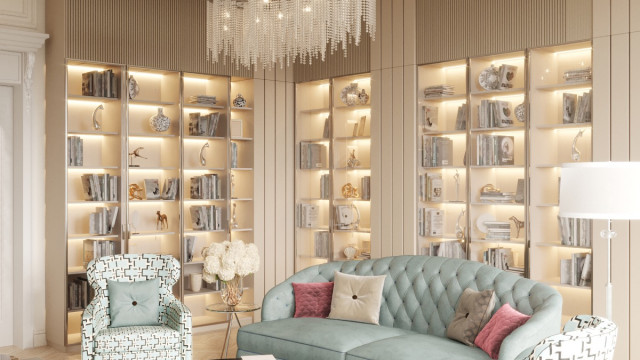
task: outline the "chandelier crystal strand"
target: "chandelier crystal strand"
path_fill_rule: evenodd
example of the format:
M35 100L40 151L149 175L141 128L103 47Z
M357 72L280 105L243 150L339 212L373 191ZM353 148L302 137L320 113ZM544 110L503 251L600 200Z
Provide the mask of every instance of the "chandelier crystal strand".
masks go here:
M340 46L347 56L347 46L352 43L356 45L360 44L364 29L374 40L376 27L376 0L207 0L207 24L206 28L207 42L207 59L213 59L222 56L224 61L228 55L239 65L257 68L260 62L263 68L271 69L274 64L279 62L281 67L288 66L297 61L303 64L311 63L315 59L325 60L327 47L332 55Z

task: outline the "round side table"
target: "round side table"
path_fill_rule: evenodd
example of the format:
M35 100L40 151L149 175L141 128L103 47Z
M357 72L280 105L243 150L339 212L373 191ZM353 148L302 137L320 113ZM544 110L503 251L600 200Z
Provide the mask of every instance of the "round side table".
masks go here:
M211 312L222 313L226 314L227 318L227 327L223 351L222 350L221 357L226 357L228 352L228 346L230 337L230 333L233 319L235 317L236 320L239 327L241 326L237 313L248 313L256 311L262 308L258 305L254 304L239 304L235 306L229 306L223 303L217 303L206 306L206 310Z

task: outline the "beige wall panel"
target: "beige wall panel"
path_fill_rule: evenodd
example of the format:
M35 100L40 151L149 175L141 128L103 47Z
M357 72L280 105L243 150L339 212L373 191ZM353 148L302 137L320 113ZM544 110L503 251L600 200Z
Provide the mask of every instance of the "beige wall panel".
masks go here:
M640 31L640 21L637 20L640 19L640 0L630 0L629 9L629 18L631 19L630 24L630 32L635 32Z
M264 72L265 80L270 80L275 81L276 79L276 77L277 67L273 67L270 69L267 67Z
M629 273L630 279L635 279L629 282L629 304L634 304L629 307L629 314L630 322L629 335L630 339L636 339L640 331L640 326L637 324L640 319L640 308L634 305L640 301L640 282L634 280L640 278L640 261L633 261L640 252L640 243L638 240L640 233L640 221L630 221L630 234L629 251L630 262L629 265ZM631 116L630 121L630 139L640 139L640 95L640 69L636 66L630 66L630 112ZM638 64L640 61L640 33L635 32L630 34L630 64ZM630 161L640 161L640 141L631 141L630 148ZM630 346L629 353L636 354L640 353L640 343L637 341L630 341ZM637 1L632 0L632 5Z
M275 169L275 249L275 274L276 285L286 279L287 248L286 227L286 208L289 207L286 201L287 199L286 157L287 149L286 134L286 89L285 82L281 81L275 81L275 94L276 110L274 119L275 123L275 157L272 162ZM281 71L284 76L284 71L277 70L276 75Z
M381 105L380 117L381 127L381 138L380 143L381 149L384 149L381 154L381 164L380 169L381 173L386 175L380 177L381 189L382 193L379 203L381 207L380 231L381 257L393 255L393 212L393 205L394 177L388 175L393 173L393 150L393 134L394 130L393 123L393 102L388 100L393 99L393 90L392 85L393 77L393 73L391 69L382 69L380 85L382 89L380 101Z
M371 67L371 71L377 70L381 69L381 49L382 51L381 42L381 26L379 22L377 22L375 40L371 42L371 51L370 55ZM382 0L376 0L376 19L381 19L381 6Z
M611 159L614 161L628 161L629 157L629 99L630 99L629 90L630 83L629 78L629 34L612 35L611 40L611 121Z
M261 304L266 291L265 286L265 217L265 183L264 179L265 173L265 131L264 127L265 89L265 82L261 79L254 79L254 192L254 243L257 245L259 252L262 256L260 267L260 271L254 275L254 300L256 304ZM261 316L255 315L253 320L259 320Z
M565 27L566 31L565 40L567 42L574 42L585 39L583 34L588 34L591 30L593 21L592 6L592 1L576 0L566 0L565 4ZM573 14L581 14L581 16L576 16Z
M364 73L369 72L371 68L371 37L364 32L360 45L351 44L347 45L347 55L345 58L345 53L341 48L341 44L335 53L331 54L329 49L327 49L325 62L315 58L311 64L301 64L297 63L293 65L293 74L295 82L303 82L330 78L353 74Z
M597 14L593 18L593 29L592 33L594 38L610 35L611 33L611 0L592 0L592 8L593 14Z
M416 101L418 97L417 92L417 67L414 65L404 67L404 97L403 126L404 130L403 153L404 173L403 186L404 190L403 199L403 220L404 254L416 254L416 249L415 240L417 237L416 224L417 204L416 197L417 189L416 185L417 171L417 151L418 147L416 141L417 118Z
M628 33L630 24L629 21L630 0L615 0L611 2L611 35L621 34Z
M285 229L286 241L285 277L292 276L295 270L294 266L295 254L295 172L295 98L295 84L291 82L285 83L286 91L285 97L286 109L286 129L285 127L286 137L285 153L286 161L286 199L285 203L286 209L285 213L286 221ZM287 74L287 79L292 79L292 74L289 70Z
M383 50L381 54L381 68L384 69L389 68L393 66L393 54L391 50L393 47L393 8L392 4L393 0L382 0L381 8L382 12L380 17L377 20L377 26L379 26L381 30L381 45Z
M265 161L264 182L265 211L263 215L264 219L265 249L265 289L271 289L276 283L276 210L276 167L275 163L276 133L275 121L276 117L276 87L275 81L265 80L264 127L264 157Z
M404 65L416 65L416 39L417 35L416 22L416 4L417 0L404 0L404 13L403 22L404 26L403 30L404 52Z
M393 187L392 188L393 197L392 202L393 230L391 239L393 243L392 255L404 255L404 209L403 205L404 195L404 137L404 120L403 116L404 104L404 80L403 67L394 67L392 75L393 79L392 87L393 91L390 103L392 107L392 116L389 120L392 124L393 129L392 148L393 156L391 170Z
M370 129L371 133L371 190L371 254L372 258L377 258L381 257L382 251L381 243L383 238L382 235L382 197L383 189L382 182L384 170L382 166L382 115L381 117L382 99L382 70L373 70L371 73L371 119Z
M392 51L393 57L392 62L394 67L401 66L404 64L404 17L404 0L396 0L392 2L392 12L393 20L392 27L393 31L392 35L393 39L392 44Z

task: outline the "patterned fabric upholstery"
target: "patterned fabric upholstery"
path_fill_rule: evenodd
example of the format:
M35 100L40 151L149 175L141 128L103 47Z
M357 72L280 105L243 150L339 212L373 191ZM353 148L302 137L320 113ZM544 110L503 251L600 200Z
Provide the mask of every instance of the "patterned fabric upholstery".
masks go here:
M595 360L612 360L613 358L617 335L617 327L613 322L596 316L586 315L580 315L573 318L566 324L562 333L548 337L539 343L534 349L528 359L531 360L554 360L558 359L569 360L580 360L584 359Z
M82 315L82 336L81 343L83 360L116 359L175 359L190 360L192 356L192 333L191 314L188 308L172 295L172 287L180 278L180 263L170 255L141 254L125 254L104 257L91 261L87 268L88 281L95 291L95 296ZM162 326L150 326L109 328L110 323L107 280L122 281L144 281L155 278L160 278L160 312L158 320Z

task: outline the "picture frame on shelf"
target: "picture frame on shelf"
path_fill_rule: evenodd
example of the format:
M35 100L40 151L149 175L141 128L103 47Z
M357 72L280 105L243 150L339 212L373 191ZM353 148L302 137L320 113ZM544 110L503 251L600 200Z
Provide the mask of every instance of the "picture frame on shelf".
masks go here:
M357 136L364 136L364 134L366 123L366 115L364 115L360 117L360 120L358 124L358 132Z
M243 136L243 121L240 119L231 119L230 124L230 134L232 138L242 138Z
M160 200L162 196L158 179L144 179L144 182L145 196L147 200Z
M423 108L423 131L434 131L438 130L438 107L431 105L423 105L422 110Z

